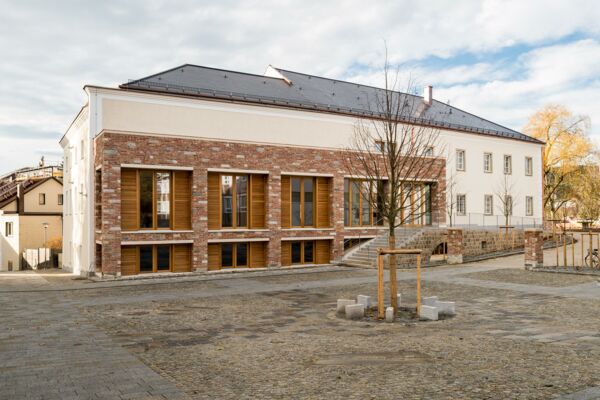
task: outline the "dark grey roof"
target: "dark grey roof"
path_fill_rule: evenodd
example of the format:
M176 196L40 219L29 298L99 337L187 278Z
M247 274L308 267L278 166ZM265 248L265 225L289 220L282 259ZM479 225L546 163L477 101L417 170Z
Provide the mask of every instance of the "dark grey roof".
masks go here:
M186 64L154 75L120 85L120 88L188 95L266 104L363 116L379 116L377 102L386 91L380 88L305 74L276 68L289 82L283 79ZM429 108L424 106L423 97L402 93L396 97L403 101L410 113L401 117L407 122L428 125L487 135L499 136L536 143L543 143L534 138L466 112L450 105L434 100Z

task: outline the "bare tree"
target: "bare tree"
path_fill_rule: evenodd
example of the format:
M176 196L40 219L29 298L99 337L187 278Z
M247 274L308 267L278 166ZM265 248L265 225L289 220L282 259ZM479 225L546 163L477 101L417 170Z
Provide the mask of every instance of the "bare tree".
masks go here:
M452 228L454 221L454 214L456 210L457 204L457 197L456 199L457 191L457 177L456 172L446 172L446 192L447 198L445 204L445 208L448 219L448 225Z
M445 154L439 139L439 132L434 121L424 118L425 113L433 100L407 94L412 92L410 83L405 93L397 91L399 70L391 71L386 54L384 69L384 89L369 92L368 105L371 112L369 117L359 119L355 127L354 135L346 152L345 162L348 172L357 177L361 177L367 184L359 186L363 200L368 202L380 220L387 225L389 236L389 249L395 249L396 243L395 228L405 224L419 224L427 211L427 202L434 198L443 204L446 196L433 196L423 184L423 180L438 182L440 175L445 173L445 161L435 154ZM390 254L389 261L390 282L396 282L396 257ZM392 291L392 306L396 306L396 292ZM438 193L445 193L444 187L436 187ZM374 193L373 187L380 188Z
M499 212L504 216L504 225L506 231L510 224L510 219L513 214L514 207L518 204L517 193L515 193L515 185L511 181L509 174L505 174L501 180L500 184L497 188L495 192L496 197L499 201L498 208Z

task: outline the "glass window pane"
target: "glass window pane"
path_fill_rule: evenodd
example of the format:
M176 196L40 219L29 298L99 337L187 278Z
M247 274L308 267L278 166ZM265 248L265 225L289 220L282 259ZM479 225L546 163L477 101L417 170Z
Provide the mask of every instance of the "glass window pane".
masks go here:
M314 195L313 189L313 178L306 178L303 180L304 186L304 226L313 226L313 193Z
M384 203L383 205L384 200L383 195L384 197L384 189L383 182L381 181L380 180L377 184L376 194L377 198L377 207L375 211L375 224L378 225L383 225L384 219L383 215Z
M221 175L221 193L222 215L222 227L233 227L233 177L230 175Z
M349 180L345 178L344 183L344 225L347 226L349 225L349 218L350 212L349 207L350 207L349 203L350 199L349 194Z
M157 270L162 271L169 270L170 268L170 246L168 245L158 245L157 248Z
M140 185L140 228L152 228L153 226L153 172L149 171L139 171Z
M370 186L370 182L364 181L362 183L362 189L361 193L362 197L362 225L366 226L371 224L370 200L369 197L371 195Z
M240 243L236 244L236 266L238 267L243 266L247 266L247 244L245 243Z
M424 190L423 194L424 198L423 200L424 204L424 222L427 226L432 224L432 213L431 190L431 185L427 184L425 185L424 186Z
M170 172L156 172L156 185L157 217L157 228L170 228Z
M301 226L301 218L300 214L301 204L301 178L291 178L292 196L292 226Z
M140 246L139 251L139 256L140 272L153 272L153 246Z
M312 263L314 262L313 255L313 246L314 242L312 241L307 241L305 242L304 243L304 263Z
M241 176L236 176L236 209L237 215L236 215L238 227L243 227L247 226L247 185L248 179L246 175Z
M225 243L221 244L221 266L224 267L232 267L233 265L233 244L229 243Z
M356 181L352 181L352 213L351 218L353 226L360 226L360 212L361 214L360 205L360 200L361 196L360 191L360 182Z
M302 243L300 242L292 242L291 247L292 259L292 263L294 264L298 264L302 262L301 255L301 247Z

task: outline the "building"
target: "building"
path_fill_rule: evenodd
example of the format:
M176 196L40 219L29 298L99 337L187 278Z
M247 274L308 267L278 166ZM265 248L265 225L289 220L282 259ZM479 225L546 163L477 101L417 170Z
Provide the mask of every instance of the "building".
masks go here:
M35 180L15 181L0 187L0 271L9 271L18 270L23 267L21 256L25 249L37 249L47 246L48 241L62 237L62 225L63 191L62 182L59 178L48 177Z
M374 117L367 100L382 89L269 67L263 76L190 65L185 65L113 88L84 86L88 99L60 141L64 150L65 198L65 226L63 267L77 274L100 273L122 275L145 272L213 270L228 267L271 267L298 264L328 263L342 258L345 241L375 237L384 230L375 223L374 212L351 191L361 180L344 170L342 155L353 134L358 119ZM421 110L409 123L430 125L439 129L444 151L432 149L446 171L441 178L420 177L414 184L430 196L428 216L414 224L444 225L447 219L444 192L447 179L452 175L456 182L452 199L457 205L455 224L493 224L499 219L494 197L498 185L508 176L514 184L513 220L525 225L542 222L541 142L520 133L434 100L430 86L423 97L404 95Z

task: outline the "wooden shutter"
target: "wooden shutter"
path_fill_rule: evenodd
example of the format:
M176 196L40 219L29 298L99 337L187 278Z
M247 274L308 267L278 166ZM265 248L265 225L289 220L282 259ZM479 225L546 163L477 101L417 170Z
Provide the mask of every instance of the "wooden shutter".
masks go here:
M208 217L208 229L212 230L216 230L221 228L220 223L220 198L219 187L220 189L219 180L220 176L216 173L208 173L208 203L207 207Z
M139 229L138 206L138 177L137 170L133 169L121 169L121 230L135 230Z
M282 228L291 228L291 195L290 176L281 176L281 222Z
M177 244L172 246L172 272L191 272L192 246L189 244Z
M178 230L191 230L191 173L188 171L173 171L173 198L174 196L173 205L173 229Z
M315 240L315 260L316 264L330 264L330 240Z
M266 182L265 175L250 175L250 219L250 228L265 228L265 191Z
M324 177L317 177L316 182L317 203L316 216L316 227L321 228L331 227L330 218L330 183L331 179Z
M134 275L139 273L138 264L138 250L137 246L122 246L121 249L121 275Z
M250 242L250 260L249 267L251 268L266 267L266 259L265 242Z
M289 241L282 241L281 244L281 265L284 266L289 266L292 264L291 259L291 242Z
M219 270L221 262L220 261L221 249L219 244L208 244L208 270Z

